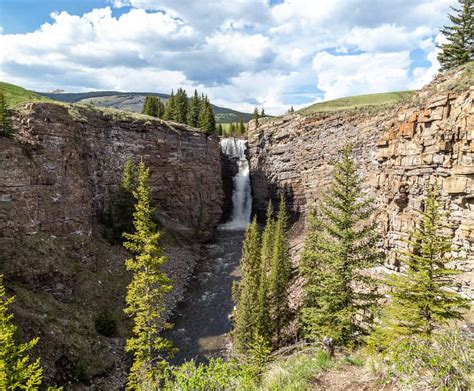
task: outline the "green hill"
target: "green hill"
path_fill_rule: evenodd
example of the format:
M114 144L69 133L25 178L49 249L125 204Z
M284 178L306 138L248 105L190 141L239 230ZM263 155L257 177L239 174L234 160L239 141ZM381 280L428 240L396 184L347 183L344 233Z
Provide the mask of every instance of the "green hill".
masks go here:
M9 107L12 108L16 106L27 102L38 101L50 101L50 99L46 97L40 95L34 92L15 85L3 82L0 81L0 91L2 91L6 98Z
M109 107L122 110L141 113L146 96L150 95L157 96L165 101L169 98L169 94L144 92L128 92L106 91L93 91L95 92L75 93L38 93L42 95L58 101L73 103L87 103L103 107ZM238 111L223 107L212 105L216 117L217 123L224 123L239 122L241 116L244 122L248 122L252 118L252 114Z
M391 105L409 98L417 91L401 91L397 92L381 93L363 95L341 98L324 102L314 104L298 111L299 114L304 115L308 115L354 109L370 107L381 107Z

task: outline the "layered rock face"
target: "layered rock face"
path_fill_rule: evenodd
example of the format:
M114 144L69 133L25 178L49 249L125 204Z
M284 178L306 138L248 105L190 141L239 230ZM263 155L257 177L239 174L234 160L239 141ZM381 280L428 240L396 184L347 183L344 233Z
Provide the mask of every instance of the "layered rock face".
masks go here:
M0 138L0 269L10 293L16 295L15 315L24 337L40 335L39 351L44 362L46 379L53 379L63 385L78 383L100 382L100 376L113 374L119 383L123 381L125 367L122 343L130 328L123 315L124 295L129 279L124 267L124 261L128 255L119 244L113 244L105 239L106 229L103 224L117 197L125 161L131 157L137 163L141 158L150 169L150 185L158 220L165 231L162 242L169 258L168 270L174 280L175 289L169 300L170 310L180 297L199 257L200 243L210 239L221 217L223 200L219 139L182 126L137 115L129 116L120 112L51 104L29 104L17 114L14 120L17 131L15 138ZM104 313L119 326L112 339L98 335L96 321ZM112 389L110 377L106 384Z
M440 78L418 93L414 99L399 106L382 112L372 113L367 111L325 114L309 118L293 115L262 123L257 128L251 127L249 133L249 150L255 210L262 216L269 198L277 199L280 194L285 194L294 218L297 222L295 232L296 254L300 248L305 216L327 187L331 179L331 168L338 155L338 150L346 143L351 142L362 173L367 178L366 187L378 203L378 212L375 217L380 223L384 237L384 247L388 250L405 247L403 240L409 237L419 217L416 211L422 207L428 185L435 182L440 183L444 204L450 213L449 226L456 244L462 248L467 261L456 265L466 271L459 286L465 293L474 297L474 278L472 271L474 263L474 139L473 86L472 76L463 71ZM393 251L389 255L387 266L396 270L399 266Z

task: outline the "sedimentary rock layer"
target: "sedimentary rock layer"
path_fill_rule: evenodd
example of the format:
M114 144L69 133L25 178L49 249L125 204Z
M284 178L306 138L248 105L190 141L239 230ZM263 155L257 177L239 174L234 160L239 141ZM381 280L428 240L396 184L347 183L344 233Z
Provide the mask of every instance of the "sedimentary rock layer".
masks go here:
M285 194L294 218L302 226L307 213L327 187L331 177L331 166L338 157L338 150L346 143L352 143L362 173L366 178L366 190L374 196L378 206L377 217L384 235L384 247L388 250L404 247L403 239L408 239L419 216L415 211L421 208L429 184L436 182L441 186L443 201L450 214L449 226L454 239L468 260L457 265L468 272L463 275L462 290L474 297L474 278L472 272L474 261L474 126L473 100L474 92L472 76L461 71L456 74L441 76L430 85L418 93L413 100L393 108L377 112L358 111L323 114L311 118L293 115L261 123L257 128L252 123L249 132L249 150L254 201L257 212L262 216L269 197L275 200L279 194ZM397 269L396 251L388 251L389 255L387 266Z

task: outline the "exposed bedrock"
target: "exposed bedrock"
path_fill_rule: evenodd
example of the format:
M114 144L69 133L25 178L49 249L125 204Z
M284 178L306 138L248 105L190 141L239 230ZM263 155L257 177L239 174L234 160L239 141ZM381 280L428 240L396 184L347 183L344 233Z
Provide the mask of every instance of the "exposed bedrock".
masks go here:
M474 264L474 141L473 83L472 76L460 72L440 77L421 91L411 100L396 107L380 112L359 111L324 114L309 118L294 115L263 122L257 128L251 123L248 141L255 210L262 216L270 197L276 202L280 194L285 193L289 207L297 223L294 230L295 262L298 257L305 218L309 210L327 186L331 178L331 165L338 156L338 151L347 141L352 144L369 192L374 196L379 207L376 218L382 227L385 249L402 248L403 240L410 236L417 218L416 210L421 207L429 184L437 181L441 185L443 200L450 213L449 226L455 241L462 249L467 261L456 265L467 272L462 276L462 290L474 297L474 277L472 271ZM387 263L388 267L398 269L395 252L391 252Z
M0 273L5 275L5 282L10 294L16 295L17 299L13 309L23 337L30 337L38 335L41 339L37 352L41 353L47 379L53 379L62 385L73 384L105 383L111 389L124 380L126 366L122 343L130 327L123 314L124 296L129 277L124 268L124 261L128 255L119 244L112 244L105 239L106 228L102 223L113 205L119 189L124 162L128 159L143 160L150 169L150 185L158 219L164 230L162 243L169 258L168 269L174 280L174 290L169 300L170 310L182 296L186 283L200 257L200 243L210 240L221 217L224 196L221 175L221 156L218 136L205 134L181 125L115 111L43 103L28 105L18 112L14 122L18 130L14 138L0 138ZM98 335L96 323L101 316L117 323L117 331L110 337Z

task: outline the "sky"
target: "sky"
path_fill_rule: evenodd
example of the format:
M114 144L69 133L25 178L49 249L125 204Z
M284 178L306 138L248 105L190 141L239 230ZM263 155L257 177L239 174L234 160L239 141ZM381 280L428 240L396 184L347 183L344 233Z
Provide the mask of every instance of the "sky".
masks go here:
M38 91L61 89L71 92L98 90L168 92L181 86L191 93L195 89L207 94L214 104L250 112L257 106L269 114L281 114L292 106L296 109L317 102L346 96L420 88L431 80L439 68L436 45L444 40L438 29L447 22L447 15L456 0L159 0L0 0L0 80Z

